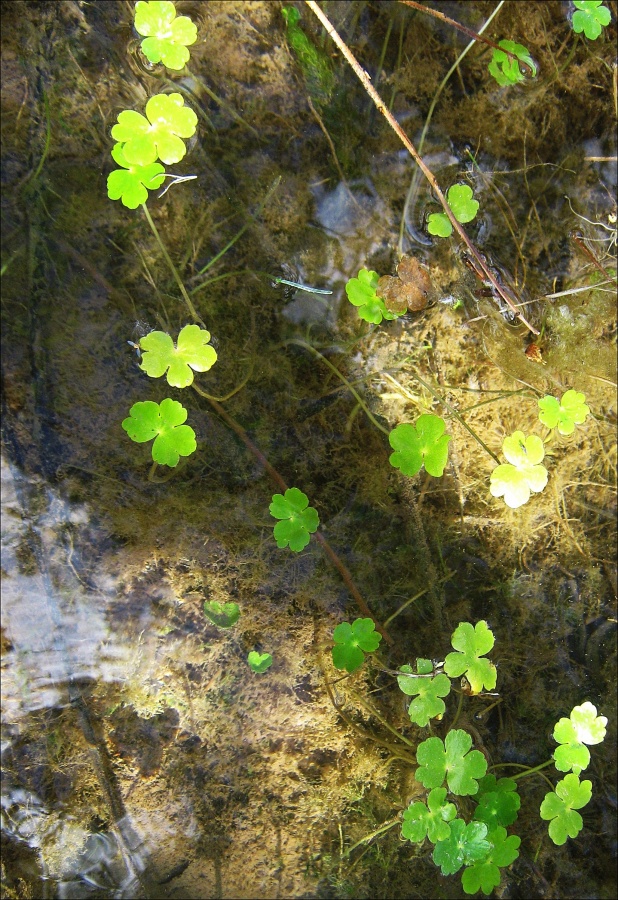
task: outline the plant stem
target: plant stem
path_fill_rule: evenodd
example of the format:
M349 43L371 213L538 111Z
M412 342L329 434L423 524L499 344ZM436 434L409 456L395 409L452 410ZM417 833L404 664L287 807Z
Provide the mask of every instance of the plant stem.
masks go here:
M327 17L314 0L304 0L320 21L329 35L341 51L380 112L400 139L427 179L453 227L465 244L485 278L504 301L514 315L536 336L540 333L526 319L488 267L487 263L471 241L452 211L435 177L419 155L414 146L390 112L373 86L369 78Z
M247 433L227 412L215 399L199 391L200 395L205 396L215 411L236 434L265 469L277 486L284 494L288 487L283 478L249 437ZM316 531L313 535L339 572L362 613L376 622L376 628L388 643L392 644L393 640L383 626L379 624L354 582L351 574L343 562L320 532Z
M401 821L399 814L396 818L387 823L368 835L362 838L353 845L347 850L345 851L344 856L348 856L359 846L371 840L375 837L389 830Z
M142 209L171 272L177 284L194 322L198 323L204 327L206 327L197 312L164 245L157 229L145 203L143 203Z

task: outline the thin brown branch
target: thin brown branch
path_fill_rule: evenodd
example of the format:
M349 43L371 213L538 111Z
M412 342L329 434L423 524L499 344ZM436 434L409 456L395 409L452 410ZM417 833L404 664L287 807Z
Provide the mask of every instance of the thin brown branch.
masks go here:
M493 274L484 259L471 241L454 215L432 172L426 165L409 139L390 112L373 86L368 76L326 16L314 0L304 0L322 24L329 35L342 53L376 106L400 139L421 170L442 206L454 229L463 241L487 280L513 313L533 334L538 335L539 331L529 323Z

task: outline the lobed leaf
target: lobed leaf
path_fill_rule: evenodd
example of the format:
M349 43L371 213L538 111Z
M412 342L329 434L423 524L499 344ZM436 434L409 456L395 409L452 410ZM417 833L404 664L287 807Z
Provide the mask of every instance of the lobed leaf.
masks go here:
M472 745L472 738L468 733L460 729L453 729L447 735L444 742L439 737L431 737L419 745L417 752L417 760L419 764L415 776L425 787L432 788L440 787L445 779L451 792L460 796L477 794L478 788L478 779L486 775L487 761L480 751L470 749Z
M182 138L190 138L196 131L197 117L193 110L185 106L183 96L177 93L155 95L148 100L145 110L146 117L132 110L124 110L118 116L117 124L113 126L111 133L113 138L122 144L122 150L129 165L147 166L160 158L163 163L170 164L180 161L186 155L186 148Z
M175 70L181 70L191 55L185 47L194 43L197 38L197 28L188 16L177 16L174 4L165 0L139 0L136 4L134 25L137 32L145 37L141 44L141 49L150 62L155 63L162 61L166 67Z
M346 622L337 625L333 633L333 640L336 646L332 650L333 663L336 668L345 670L351 674L359 668L364 661L365 653L374 652L378 647L381 640L381 635L375 631L375 623L369 618L358 618L351 625Z
M512 508L518 508L529 500L531 492L541 492L547 484L548 474L546 468L539 464L544 458L544 448L542 439L536 435L525 436L522 431L517 431L503 440L503 452L509 463L496 466L490 477L490 493L496 497L504 496L507 505Z
M537 67L526 47L522 45L509 40L502 40L498 43L501 50L494 50L488 70L500 86L519 83L525 80L526 75L522 72L519 62L523 63L534 78L537 73ZM516 55L517 59L512 59L504 50Z
M274 534L278 548L283 548L289 545L290 549L298 553L310 542L310 534L315 532L319 525L319 517L317 511L312 507L308 507L308 497L297 488L286 489L285 495L279 494L273 495L269 509L271 516L283 520L274 525Z
M124 206L134 210L148 200L148 191L158 189L164 181L163 173L166 171L160 163L152 163L145 166L129 164L124 155L121 144L116 144L112 149L111 154L114 160L124 168L110 172L107 181L108 197L113 200L121 199Z
M450 835L450 827L449 822L456 817L457 811L453 803L445 802L447 792L445 788L436 788L429 792L426 804L419 801L410 803L403 815L402 836L412 842L421 842L427 836L432 843L447 840Z
M494 642L494 636L485 621L480 621L474 626L470 623L460 623L452 636L452 645L457 652L450 652L445 659L444 668L447 675L451 677L459 677L465 674L473 693L480 693L484 689L492 691L496 684L497 674L495 666L488 660L481 658L492 649Z
M441 717L445 711L445 704L441 698L449 694L451 687L450 679L445 674L439 674L432 678L426 677L421 677L412 674L404 676L398 676L397 680L400 688L405 695L412 696L419 694L411 703L408 709L408 713L412 722L422 727L426 726L431 718ZM400 671L413 673L412 667L408 665L400 666Z
M450 436L444 434L445 424L441 417L430 414L422 414L415 424L403 423L395 427L389 436L389 442L395 452L390 455L389 460L392 466L399 469L404 475L412 476L417 474L424 464L427 473L435 477L441 477L447 461Z
M151 377L160 377L167 372L167 381L172 386L182 388L189 386L194 380L193 371L202 372L208 371L217 360L217 353L209 343L211 336L208 331L193 324L181 328L176 347L169 334L159 331L152 331L140 340L140 348L142 352L142 363L140 368Z
M223 628L230 628L238 621L240 614L240 610L239 605L231 601L223 603L215 600L210 601L206 600L203 606L204 614L217 626Z
M152 401L138 402L131 407L129 417L122 422L122 427L133 441L142 443L154 439L152 450L152 459L159 464L174 467L178 464L180 456L187 456L194 452L196 447L195 433L191 427L183 424L187 417L187 410L178 402L168 398L158 404Z
M268 653L260 653L257 651L252 651L248 653L247 661L249 666L254 673L260 674L267 670L273 663L272 656Z
M567 390L559 402L557 398L548 395L537 401L540 409L539 418L541 423L552 429L557 427L560 434L567 435L573 433L576 424L582 424L590 413L590 409L585 403L585 394L574 390Z
M582 808L590 801L592 793L592 785L590 781L584 781L580 783L578 774L570 773L556 785L555 792L546 794L540 808L540 815L542 819L550 821L549 828L549 835L552 841L558 845L564 844L568 837L575 838L583 826L583 819L576 810Z
M610 10L606 7L601 5L601 0L574 0L574 6L577 8L572 17L572 24L573 30L577 33L583 32L588 39L595 40L599 37L604 27L610 23L611 19L611 15Z
M363 268L358 272L358 277L349 279L345 288L349 301L358 308L359 318L373 324L380 324L382 319L391 320L398 318L396 314L389 311L386 307L384 301L375 293L379 278L377 272Z

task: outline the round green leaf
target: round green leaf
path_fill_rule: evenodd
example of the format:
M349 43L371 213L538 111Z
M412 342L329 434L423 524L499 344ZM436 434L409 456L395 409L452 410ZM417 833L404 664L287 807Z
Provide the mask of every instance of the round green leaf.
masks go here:
M197 325L187 325L180 331L176 347L168 333L157 331L150 332L140 340L140 348L142 352L142 363L140 368L151 377L160 377L167 372L167 381L172 386L183 388L191 384L194 378L193 371L204 372L209 370L217 359L216 351L209 344L211 334Z

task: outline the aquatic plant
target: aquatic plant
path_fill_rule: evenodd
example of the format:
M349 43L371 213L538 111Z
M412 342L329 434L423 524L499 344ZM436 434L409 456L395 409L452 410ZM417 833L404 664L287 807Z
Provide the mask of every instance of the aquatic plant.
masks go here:
M519 83L524 80L526 76L521 68L520 61L533 78L537 73L537 67L531 57L527 47L509 40L501 40L498 45L501 49L494 49L491 61L488 68L490 73L500 86Z
M209 343L211 336L207 329L202 329L197 325L192 324L183 327L179 333L176 347L169 333L153 331L144 336L139 343L142 356L141 369L151 377L158 378L165 374L169 385L180 388L186 387L192 384L194 379L194 371L202 373L208 371L217 360L217 353Z
M351 674L361 667L365 659L365 654L374 652L379 646L381 639L381 635L375 631L375 623L369 618L358 618L352 624L344 622L336 626L333 633L333 640L335 645L332 650L333 663L336 668L345 670Z
M203 608L204 613L211 622L221 628L230 628L238 621L240 614L240 610L239 605L232 601L224 602L213 600L205 600Z
M282 7L281 11L286 23L286 36L289 44L296 56L303 73L309 94L319 103L327 103L331 98L334 86L334 76L329 58L313 44L299 25L301 17L299 11L296 7L290 6Z
M401 691L408 696L419 695L409 704L408 713L411 721L424 728L431 718L440 719L445 711L445 704L442 698L447 696L451 689L451 681L444 673L434 674L434 666L431 660L418 658L416 662L416 674L410 665L402 665L399 671L406 674L400 674L397 679Z
M540 422L551 429L557 428L560 434L565 435L572 434L575 429L575 425L583 424L590 412L589 408L585 403L585 394L571 389L565 392L560 401L555 397L548 395L537 401L540 409L539 418Z
M455 184L450 187L446 194L447 203L458 222L462 224L468 223L474 219L479 209L479 202L473 198L473 192L469 185L463 184ZM434 236L447 237L451 235L453 227L446 213L432 213L428 216L427 225L428 232Z
M317 511L312 507L308 507L308 497L297 488L291 488L286 490L284 495L278 493L273 495L269 510L271 515L280 520L274 527L274 535L278 548L284 548L289 545L290 549L298 553L309 543L310 535L317 530L319 523L319 517Z
M541 492L547 484L548 476L547 469L541 465L545 453L542 439L536 435L525 436L522 431L516 431L504 439L502 449L508 463L498 465L492 472L490 478L490 491L493 496L498 497L504 496L505 503L514 510L530 500L531 492Z
M358 317L372 324L380 324L382 319L391 320L398 318L397 314L387 309L383 300L376 293L379 277L377 272L363 268L358 271L358 277L349 279L345 287L346 293L349 301L358 308Z
M419 765L415 773L415 779L428 788L439 788L445 779L451 793L460 796L474 795L478 792L478 779L486 775L487 761L480 751L472 749L472 736L459 728L449 731L444 741L437 737L428 738L419 745L416 756Z
M473 694L479 693L484 690L493 690L496 684L497 674L495 665L483 657L494 647L494 636L485 621L478 621L474 627L469 623L460 623L452 635L451 642L455 650L447 655L444 662L444 671L451 677L458 677L465 675Z
M124 206L130 209L135 209L146 202L148 198L148 191L157 189L163 184L165 169L160 163L155 162L145 166L131 164L127 161L123 151L122 145L118 143L111 149L111 155L115 162L123 168L114 170L108 176L107 183L108 197L113 200L121 199Z
M181 161L186 154L186 146L182 138L188 139L196 132L197 116L191 108L185 105L182 95L178 93L153 95L146 104L144 116L133 110L124 110L119 113L117 124L112 127L111 136L122 145L122 151L127 162L131 165L146 166L159 159L166 164L171 164Z
M601 0L574 0L573 4L576 9L572 16L572 28L575 33L579 33L583 32L588 39L595 40L599 37L604 27L610 23L611 19L611 14L609 9L602 4Z
M441 417L431 414L422 414L417 420L415 425L408 423L401 423L392 430L389 436L389 441L395 452L390 455L389 460L392 466L399 469L403 474L410 476L416 475L424 464L427 473L435 477L441 477L447 461L449 443L451 436L444 434L445 422Z
M249 666L254 673L260 674L266 671L272 664L273 660L271 654L267 653L260 653L254 650L255 651L250 651L247 657L247 662Z
M195 433L190 426L183 424L187 418L187 410L178 402L166 397L160 404L153 401L139 401L131 407L129 417L122 421L122 427L133 441L143 443L154 439L152 450L152 459L158 464L174 467L178 464L180 456L190 456L196 449Z
M186 47L196 42L198 29L188 16L177 16L174 4L165 0L138 0L135 6L135 14L134 25L137 32L144 37L140 45L143 53L151 63L163 62L166 67L173 70L181 70L189 59L190 54Z

